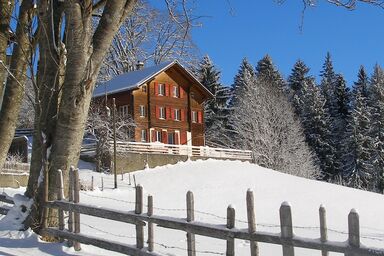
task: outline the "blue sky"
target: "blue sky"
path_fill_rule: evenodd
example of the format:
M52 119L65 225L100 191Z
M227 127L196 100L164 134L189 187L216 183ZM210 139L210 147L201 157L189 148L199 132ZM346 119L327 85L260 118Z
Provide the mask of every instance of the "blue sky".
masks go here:
M342 73L350 85L354 82L360 65L364 65L370 74L375 63L384 64L384 9L361 4L354 11L350 11L330 5L324 1L318 1L318 7L310 8L305 12L303 30L298 29L301 23L302 1L288 0L284 5L278 5L272 0L210 0L206 1L198 0L196 4L195 14L209 16L201 20L203 27L193 30L193 38L202 55L208 54L222 73L222 81L227 85L231 84L243 57L247 57L253 65L267 53L271 56L275 64L286 78L289 74L291 69L296 60L300 58L311 68L311 74L317 77L321 69L327 50L331 53L336 71Z

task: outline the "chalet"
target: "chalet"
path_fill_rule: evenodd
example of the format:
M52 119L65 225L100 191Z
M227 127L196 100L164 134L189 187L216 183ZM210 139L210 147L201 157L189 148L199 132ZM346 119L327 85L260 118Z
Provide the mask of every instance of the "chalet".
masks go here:
M150 67L144 68L142 63L138 63L136 71L131 72L118 76L96 88L93 95L93 99L115 98L117 111L121 115L131 115L136 125L134 135L134 141L139 142L161 142L167 144L177 144L199 146L205 146L204 131L204 126L203 103L213 96L210 91L201 84L193 74L176 61L173 61Z

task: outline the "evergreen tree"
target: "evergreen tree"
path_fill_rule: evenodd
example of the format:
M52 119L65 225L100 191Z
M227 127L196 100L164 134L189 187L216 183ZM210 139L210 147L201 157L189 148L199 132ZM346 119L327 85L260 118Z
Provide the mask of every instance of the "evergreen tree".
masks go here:
M375 147L374 150L374 172L376 183L376 191L382 193L384 188L384 126L383 128L384 122L384 72L382 68L378 65L376 65L372 76L370 80L370 102L372 117L371 129Z
M300 60L298 60L293 67L291 75L288 78L288 92L289 98L293 105L295 110L295 113L299 116L302 121L305 114L304 109L305 105L306 106L304 102L306 101L305 98L308 91L308 84L313 83L313 77L308 75L310 69L306 66L304 62Z
M374 153L373 149L374 145L374 141L372 137L372 133L371 126L372 120L370 108L368 104L369 100L369 82L368 77L363 67L361 67L358 74L358 81L355 82L353 91L354 95L352 117L352 127L353 131L351 135L354 160L348 173L348 182L350 186L361 189L374 190L375 186L374 161Z
M286 89L285 86L285 82L283 78L279 72L275 67L270 56L266 55L257 63L256 68L256 74L258 78L263 80L267 82L274 82L270 84L276 86L278 86L276 87L283 91Z
M220 82L220 71L217 70L213 63L210 59L208 55L205 55L199 65L198 69L195 72L200 81L214 96L213 98L205 102L204 107L205 124L206 130L205 129L206 140L208 144L218 144L221 142L220 133L224 132L220 129L227 124L228 112L227 106L229 99L230 95L230 91L228 87L223 86Z
M326 150L322 151L324 155L319 158L322 159L327 159L327 160L322 169L324 176L323 178L326 180L332 179L339 174L340 170L338 169L340 165L337 163L341 160L337 159L338 155L337 151L339 139L335 133L337 120L337 115L338 109L335 96L335 89L337 80L337 76L334 70L333 65L330 54L327 53L325 61L321 75L322 78L320 86L321 92L324 99L324 110L326 114L327 118L325 120L327 129L330 130L325 134L323 139L326 146L327 144Z
M253 67L248 61L246 58L244 58L234 79L234 82L231 87L231 98L229 104L230 109L236 108L237 103L240 98L242 98L247 90L247 88L253 86L250 82L255 75L255 71Z

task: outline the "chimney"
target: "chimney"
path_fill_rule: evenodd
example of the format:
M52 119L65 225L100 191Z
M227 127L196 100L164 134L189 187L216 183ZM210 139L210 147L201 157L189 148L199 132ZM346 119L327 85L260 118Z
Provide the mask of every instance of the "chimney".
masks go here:
M136 70L142 70L144 67L144 62L143 62L139 60L136 65Z

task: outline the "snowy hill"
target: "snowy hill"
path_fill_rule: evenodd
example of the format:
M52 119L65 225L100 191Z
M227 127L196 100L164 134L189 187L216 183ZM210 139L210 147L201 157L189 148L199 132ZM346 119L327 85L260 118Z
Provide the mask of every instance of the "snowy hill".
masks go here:
M384 235L384 219L377 216L384 216L384 196L316 181L309 180L280 173L245 162L231 161L208 160L182 163L135 172L136 182L144 186L145 195L151 194L154 198L154 213L158 215L185 217L185 199L187 190L194 191L196 220L209 223L225 223L226 209L229 204L235 205L236 211L236 227L246 227L246 206L245 197L248 187L254 191L255 199L257 229L279 233L279 207L283 201L290 201L292 208L294 231L296 235L314 238L319 237L318 207L322 204L326 205L330 240L343 241L347 240L347 215L352 208L356 208L360 215L362 244L383 247ZM24 233L29 238L17 239L21 234L10 230L5 218L0 221L0 255L89 255L119 255L89 246L83 245L83 251L77 252L57 244L47 244L39 242L36 236ZM81 202L123 210L134 210L134 187L128 184L128 174L122 182L118 176L119 189L113 190L113 176L95 173L87 169L81 171L81 178L84 183L90 184L91 176L94 176L95 186L100 186L102 176L104 180L104 191L81 191ZM86 216L82 216L82 232L131 244L135 243L135 231L134 226ZM155 251L167 255L186 255L186 236L184 232L167 230L155 227ZM219 255L225 252L225 241L196 236L198 255ZM260 255L281 255L281 246L260 244ZM236 255L249 255L249 243L242 241L236 241ZM320 255L320 251L313 251L295 248L296 255ZM4 192L12 194L17 191L4 188Z

